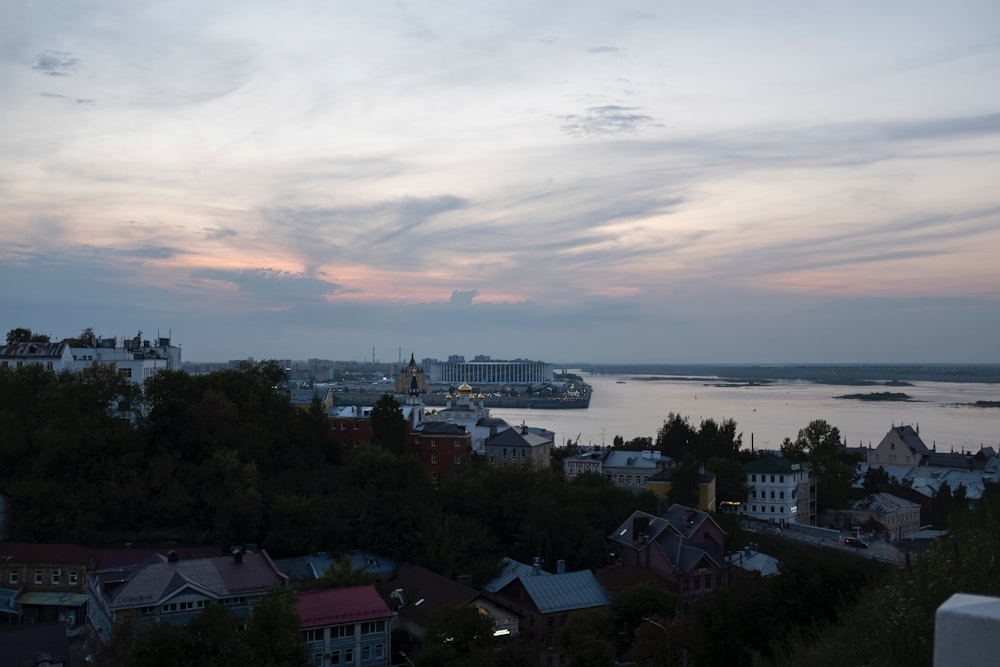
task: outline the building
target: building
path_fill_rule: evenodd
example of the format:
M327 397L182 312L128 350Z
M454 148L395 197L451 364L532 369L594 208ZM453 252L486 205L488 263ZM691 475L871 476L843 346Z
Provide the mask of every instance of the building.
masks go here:
M63 622L71 626L84 623L84 611L87 601L87 575L97 564L96 554L89 549L71 544L43 544L8 542L0 542L0 585L18 593L10 601L17 604L20 623L46 623Z
M547 468L550 464L553 441L551 434L547 435L530 429L524 425L514 428L509 428L499 432L485 441L484 446L488 464L492 466L520 466L540 468Z
M540 664L563 665L566 659L559 642L560 629L574 613L609 605L612 597L590 570L566 572L565 561L559 560L555 574L543 571L540 558L530 566L507 559L502 574L484 587L484 593L504 608L512 610L518 617L518 631L522 641L534 643L539 649Z
M669 584L673 591L689 601L728 585L728 566L725 560L725 544L726 534L708 513L674 503L663 515L659 517L637 510L608 537L615 567L649 571Z
M473 451L480 454L484 453L484 443L487 437L510 427L505 421L491 418L490 409L485 406L485 396L481 394L475 397L471 386L463 383L458 389L455 395L447 394L445 407L435 412L426 414L426 420L455 424L462 427L471 434Z
M876 493L854 502L846 514L850 515L856 524L864 524L872 520L876 521L881 524L897 543L905 535L920 530L920 516L921 506L917 503L886 493Z
M88 575L87 602L88 625L95 636L105 643L111 639L115 624L123 618L133 616L139 626L146 623L188 624L207 604L220 603L236 616L248 616L256 602L273 586L287 585L287 576L279 571L265 551L247 553L235 548L230 555L208 558L180 559L174 551L165 557L157 553L139 564L96 570Z
M580 475L586 473L598 475L602 475L604 461L613 450L609 448L605 449L600 447L596 447L592 450L583 452L567 458L563 459L563 471L566 478L571 480Z
M695 509L711 512L715 512L717 499L716 492L716 476L711 472L705 470L704 465L699 465L698 476L698 501ZM677 468L666 468L648 477L646 488L659 498L666 498L673 487L673 476L677 472Z
M397 394L407 393L415 380L417 387L421 393L428 393L428 388L426 375L422 367L417 364L411 352L411 358L407 366L404 367L395 381L394 392Z
M904 464L918 466L930 455L931 451L921 439L919 433L919 426L915 429L907 424L896 427L892 427L875 448L868 452L868 465L891 464Z
M602 475L616 486L637 493L646 490L649 479L659 472L667 468L673 460L664 456L658 451L643 451L611 450L602 462Z
M794 463L782 457L765 456L744 464L742 468L746 479L747 499L740 507L740 513L751 518L781 525L792 523L804 525L815 525L815 483L806 464Z
M360 665L364 667L387 667L390 663L390 630L393 614L374 586L356 586L352 587L298 593L297 598L297 609L310 663L313 667L336 667L340 665Z
M53 343L37 342L20 342L0 346L0 366L16 368L32 364L40 365L51 371L75 370L74 361L69 345L64 342Z
M141 384L158 372L165 370L181 370L181 347L172 345L170 337L160 337L153 341L143 339L141 330L131 339L122 339L119 347L117 338L96 337L92 346L70 347L74 370L82 370L96 363L102 365L113 365L134 383Z
M478 355L474 361L468 362L459 356L451 356L447 362L428 360L430 382L437 384L468 383L478 385L530 385L551 382L554 378L554 365L539 361L523 360L492 360L488 355Z

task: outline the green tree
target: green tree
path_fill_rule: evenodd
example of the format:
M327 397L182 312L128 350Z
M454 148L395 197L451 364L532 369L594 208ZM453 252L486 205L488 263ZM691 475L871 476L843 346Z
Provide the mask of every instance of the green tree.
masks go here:
M782 454L790 460L797 462L809 462L812 467L812 471L817 480L817 510L822 511L831 507L845 507L849 499L852 486L856 477L855 462L846 454L841 446L841 436L839 430L824 420L814 420L801 430L794 442L786 438L781 447Z
M568 657L567 664L571 667L604 667L614 664L615 655L614 636L614 615L609 607L598 607L570 614L559 630L559 645Z
M747 499L746 477L738 460L721 457L712 457L706 464L706 468L716 476L716 494L718 503L742 503Z
M371 412L371 422L373 437L375 442L394 454L399 455L404 454L406 443L406 438L408 430L406 421L402 414L400 405L392 394L384 394L373 406Z
M262 667L306 667L308 660L305 643L301 631L301 621L296 610L296 596L291 588L278 585L268 590L255 606L246 634L246 641L253 653L252 664Z
M671 472L671 487L667 494L667 498L671 504L677 503L689 507L697 507L699 498L699 481L701 473L701 465L688 453L679 464L675 465Z
M8 344L33 342L42 343L49 343L51 338L47 335L34 332L26 328L16 328L9 331L6 338Z

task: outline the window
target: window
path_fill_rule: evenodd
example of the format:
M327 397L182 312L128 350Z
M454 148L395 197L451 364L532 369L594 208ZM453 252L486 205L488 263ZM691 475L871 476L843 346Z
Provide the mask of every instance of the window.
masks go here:
M375 644L375 658L380 659L384 657L384 644Z
M52 569L51 572L51 583L54 585L61 585L61 580L62 574L61 569Z
M354 660L354 648L347 648L344 652L344 657L345 661L348 665L353 664Z
M773 483L775 482L775 477L776 476L772 475L770 477L770 482Z
M779 481L780 483L784 483L784 475L780 475L779 477Z
M370 660L371 647L366 645L367 646L362 646L361 651L361 662L369 662Z
M34 572L34 584L43 584L43 573L41 569L35 569Z
M455 456L454 461L454 462L456 465L460 465L461 463L461 456Z
M436 440L431 440L431 447L436 447Z
M71 585L78 585L78 572L73 570L68 572L68 583Z
M331 661L331 665L340 665L340 650L332 650L330 657Z
M361 634L372 634L380 632L384 632L385 625L385 621L377 621L375 622L367 622L361 624Z
M756 499L756 490L751 490L751 498Z
M323 641L323 629L312 629L304 631L305 641L308 642L314 642Z
M785 492L783 491L782 490L779 494L780 499L784 499L785 497Z
M436 454L431 454L431 462L432 464L436 464L437 462L437 458Z
M313 654L313 665L316 667L322 667L323 663L323 652Z
M19 572L16 568L9 571L9 580L10 584L18 584L19 580Z
M896 443L892 442L890 444L890 449L893 450L895 449L895 444Z
M752 482L756 482L756 474L752 474L751 476L751 480Z
M775 498L775 492L772 490L770 493L770 498L773 499Z

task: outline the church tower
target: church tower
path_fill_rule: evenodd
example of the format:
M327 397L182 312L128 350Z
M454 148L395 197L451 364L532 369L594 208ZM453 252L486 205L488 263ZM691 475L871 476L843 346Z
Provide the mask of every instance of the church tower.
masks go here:
M394 392L398 394L409 393L414 379L421 394L427 393L428 389L424 370L417 364L413 353L411 351L411 358L408 365L402 370L395 382Z

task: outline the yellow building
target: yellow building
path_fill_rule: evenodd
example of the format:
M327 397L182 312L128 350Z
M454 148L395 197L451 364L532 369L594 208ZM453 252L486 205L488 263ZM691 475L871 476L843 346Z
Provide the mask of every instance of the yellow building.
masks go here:
M701 469L699 473L698 492L698 501L696 509L713 513L716 509L716 479L713 473ZM667 468L649 477L646 483L646 488L658 497L666 497L672 487L671 480L673 469Z
M409 392L414 377L416 378L418 387L421 393L427 393L428 388L424 371L416 362L412 352L411 357L408 365L401 371L395 382L394 392L397 394L405 394Z

